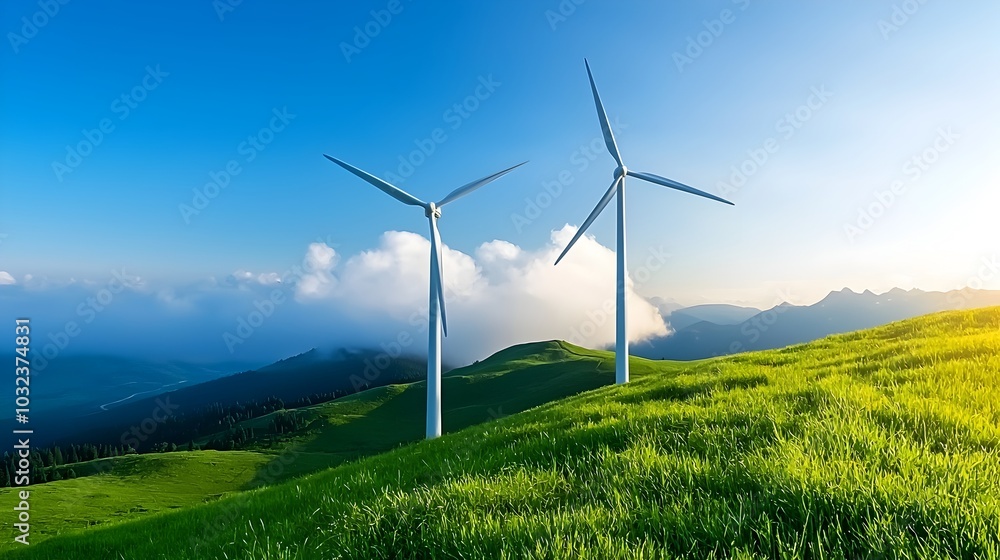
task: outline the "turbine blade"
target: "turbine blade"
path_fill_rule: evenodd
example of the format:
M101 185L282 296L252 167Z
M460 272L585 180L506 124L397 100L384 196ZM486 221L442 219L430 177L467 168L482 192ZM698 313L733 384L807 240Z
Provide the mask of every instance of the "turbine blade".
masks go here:
M588 217L584 222L559 256L554 264L557 265L568 252L575 243L583 234L607 205L615 195L620 184L621 178L619 177L614 180L611 186Z
M387 182L360 169L340 160L325 154L323 156L335 163L389 195L403 203L426 208L428 204Z
M443 285L444 281L443 272L443 258L442 245L438 228L435 220L432 217L431 222L432 237L431 244L432 258L436 265L437 277L437 295L439 306L439 312L441 317L443 333L446 338L448 332Z
M585 63L587 70L603 134L606 145L610 153L620 167L623 165L621 156L612 132L608 118L598 92L588 61L585 58Z
M444 205L460 198L495 180L508 173L514 169L528 162L522 162L522 163L511 167L502 171L467 184L457 189L449 194L437 204L438 208Z
M707 198L730 205L735 204L727 200L711 194L672 180L658 176L653 174L628 170L627 175L656 184Z

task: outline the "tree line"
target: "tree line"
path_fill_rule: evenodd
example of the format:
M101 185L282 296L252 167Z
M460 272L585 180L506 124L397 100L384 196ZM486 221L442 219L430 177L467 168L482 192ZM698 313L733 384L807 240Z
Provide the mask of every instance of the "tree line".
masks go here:
M90 444L56 445L32 450L30 456L30 484L36 484L67 479L104 470L90 465L84 468L79 463L134 454L159 453L208 449L224 451L245 449L249 447L270 447L278 444L288 435L304 430L308 424L307 416L295 409L330 401L346 394L340 392L316 393L285 404L282 399L271 397L258 401L240 402L230 405L214 403L193 412L167 417L152 436L144 441L129 437L129 443L113 444ZM13 485L18 457L8 452L4 453L0 471L0 487L9 487ZM239 423L273 413L277 413L263 429L246 428ZM208 436L214 436L200 445L195 440L203 441Z

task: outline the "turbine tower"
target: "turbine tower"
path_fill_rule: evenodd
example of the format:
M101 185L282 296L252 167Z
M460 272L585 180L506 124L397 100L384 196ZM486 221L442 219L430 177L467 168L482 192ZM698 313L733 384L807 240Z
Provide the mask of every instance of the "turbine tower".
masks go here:
M629 382L629 349L627 333L627 279L626 256L625 187L625 177L632 177L656 184L732 205L732 202L672 180L649 173L633 171L625 166L611 130L609 121L597 89L589 64L585 58L585 63L605 143L611 155L617 163L612 184L555 262L557 265L613 198L617 198L617 273L616 332L616 384L623 384Z
M462 197L495 180L527 162L522 163L465 185L455 190L436 203L427 203L409 194L385 181L347 163L325 154L325 157L404 204L421 207L429 221L430 233L429 331L428 336L427 391L426 438L431 439L441 436L441 334L447 335L447 326L442 275L442 250L437 221L441 216L441 207Z

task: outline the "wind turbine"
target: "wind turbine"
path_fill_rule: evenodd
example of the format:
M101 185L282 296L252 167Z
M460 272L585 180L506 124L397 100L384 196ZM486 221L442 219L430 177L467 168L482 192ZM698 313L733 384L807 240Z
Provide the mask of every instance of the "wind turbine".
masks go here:
M656 184L732 205L732 202L672 180L649 173L633 171L625 166L613 135L608 118L598 92L589 64L585 59L586 66L595 103L606 146L618 165L614 172L614 178L612 184L555 262L556 266L607 205L613 197L617 197L617 289L616 316L616 384L623 384L629 382L629 365L628 361L629 349L627 333L627 279L626 256L625 199L625 177L632 177Z
M427 388L426 439L432 439L441 436L441 332L447 337L447 322L445 310L442 275L442 250L437 221L441 216L441 207L466 195L495 180L527 162L522 163L467 184L453 191L437 203L423 201L381 179L343 161L324 154L326 158L379 189L402 203L423 208L430 225L430 265Z

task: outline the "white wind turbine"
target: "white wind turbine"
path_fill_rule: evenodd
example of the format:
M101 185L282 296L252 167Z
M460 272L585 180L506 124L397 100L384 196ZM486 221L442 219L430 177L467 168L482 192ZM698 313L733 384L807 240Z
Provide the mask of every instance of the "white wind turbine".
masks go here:
M648 173L633 171L625 166L615 141L608 118L600 98L589 64L585 59L586 66L597 111L605 142L610 154L619 165L614 172L614 179L610 187L581 226L575 235L557 259L555 265L559 262L608 204L613 197L617 197L617 284L616 321L616 384L623 384L629 382L629 365L628 361L629 349L627 333L627 278L626 255L625 200L624 186L626 176L632 177L656 184L732 205L732 202L672 180Z
M465 185L453 191L437 203L427 203L409 194L385 181L347 163L325 154L325 157L404 204L422 207L429 222L430 230L430 267L427 390L426 437L429 439L441 436L441 332L447 337L447 323L444 300L442 273L442 250L437 221L441 216L441 207L466 195L504 175L527 162L522 163Z

